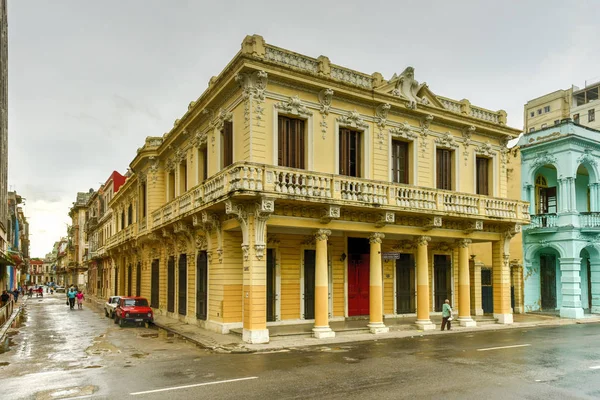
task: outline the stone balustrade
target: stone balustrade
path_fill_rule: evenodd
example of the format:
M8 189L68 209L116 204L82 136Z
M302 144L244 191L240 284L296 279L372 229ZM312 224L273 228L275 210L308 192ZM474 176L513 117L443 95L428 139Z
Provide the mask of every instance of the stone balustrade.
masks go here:
M557 227L558 223L558 218L557 214L540 214L536 215L531 215L531 222L528 229L537 228L553 228Z
M589 212L587 213L580 213L579 215L579 219L580 227L585 228L600 228L600 213L598 212Z
M494 198L486 196L464 193L358 178L239 161L150 214L152 227L156 227L170 222L184 215L192 213L212 202L230 193L244 191L253 192L276 198L285 198L297 200L346 204L356 207L385 207L393 210L427 214L437 213L476 218L515 220L523 224L529 223L528 203L522 201Z

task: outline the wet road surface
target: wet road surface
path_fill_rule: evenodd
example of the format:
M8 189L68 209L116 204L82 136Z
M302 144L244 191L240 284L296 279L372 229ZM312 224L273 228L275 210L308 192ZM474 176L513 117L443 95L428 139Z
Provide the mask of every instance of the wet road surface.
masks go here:
M99 310L69 310L62 294L30 300L16 327L10 330L8 339L0 348L0 386L3 399L47 399L80 398L117 399L125 398L152 399L311 399L315 398L348 399L395 399L404 398L499 399L516 398L539 399L600 399L600 324L589 324L466 333L383 340L345 345L321 346L268 353L244 354L215 354L156 328L118 327Z

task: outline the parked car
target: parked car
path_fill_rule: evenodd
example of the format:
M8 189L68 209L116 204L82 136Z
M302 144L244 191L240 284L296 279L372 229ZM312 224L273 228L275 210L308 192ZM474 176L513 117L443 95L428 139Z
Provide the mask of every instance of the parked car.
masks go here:
M55 293L65 293L65 288L62 286L54 286L54 289Z
M122 327L127 322L132 322L138 325L141 325L145 323L153 323L153 312L148 303L147 299L143 297L121 297L115 310L114 323L118 323Z
M122 296L110 296L104 306L105 316L110 318L114 318L115 310L121 297Z

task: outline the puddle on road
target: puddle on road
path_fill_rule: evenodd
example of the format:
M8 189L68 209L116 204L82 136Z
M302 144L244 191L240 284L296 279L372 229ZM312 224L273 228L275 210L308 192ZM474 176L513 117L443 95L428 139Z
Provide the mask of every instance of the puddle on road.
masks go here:
M0 367L7 366L11 364L8 362L0 362Z

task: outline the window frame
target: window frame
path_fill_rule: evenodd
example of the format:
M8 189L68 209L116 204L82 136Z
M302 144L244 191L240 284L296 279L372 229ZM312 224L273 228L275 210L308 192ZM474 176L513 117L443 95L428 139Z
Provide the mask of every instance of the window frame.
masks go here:
M594 110L593 108L588 110L588 122L594 122L595 120L595 108Z
M413 146L413 142L408 141L395 138L391 138L390 145L390 172L391 176L389 181L393 183L404 184L410 184L412 179L411 178L411 164L412 159L411 148ZM395 165L394 160L394 152L397 147L397 143L402 143L406 150L405 149L404 173L405 182L402 182L397 178L400 171L395 172L394 169Z
M336 119L335 127L334 148L335 153L334 170L336 175L341 175L339 170L340 156L339 136L341 129L349 129L362 133L361 148L361 173L359 178L364 179L370 179L370 144L371 140L370 127L369 125L363 125L359 126L354 123L350 124L342 123Z
M233 123L232 119L228 119L223 121L223 126L219 131L220 145L220 149L219 153L220 157L220 169L224 169L228 167L234 163L234 156L235 152L234 145L234 130ZM227 133L229 133L229 136L231 144L226 148ZM229 132L227 132L229 127ZM225 157L228 155L230 157Z
M435 163L434 174L435 178L434 187L435 189L451 191L457 191L458 183L457 178L456 155L456 149L443 146L436 146L434 154ZM444 187L440 187L440 183L438 177L438 151L446 151L450 152L450 159L449 164L451 168L449 178L449 188Z
M544 113L549 113L551 109L550 110L550 105L546 106L544 106Z
M308 151L307 147L307 124L308 120L304 118L299 118L296 116L291 116L287 114L278 113L277 120L277 154L276 165L283 167L307 170L307 155ZM280 123L286 120L291 122L296 120L296 124L301 125L302 129L301 135L295 132L296 138L296 143L301 142L301 149L295 150L296 152L300 151L300 158L297 154L295 159L292 163L288 153L287 157L282 157L288 159L287 166L281 161L282 155L280 155L282 150L281 141L283 138L282 133L280 130ZM295 146L288 144L286 149L295 148ZM289 165L294 163L297 159L300 165ZM292 132L287 132L289 137Z
M493 174L493 158L481 155L475 155L475 194L486 196L492 196L493 192L494 183ZM482 175L479 170L480 160L482 165L485 163L486 172L485 170L485 180L485 192L487 193L482 193L480 190L480 178Z
M278 166L279 154L279 130L278 121L280 115L285 117L303 120L305 121L305 127L304 170L311 171L313 170L314 154L313 146L314 140L314 124L312 112L300 115L297 109L294 109L290 112L284 112L274 104L273 107L273 118L272 141L272 161L273 165Z

